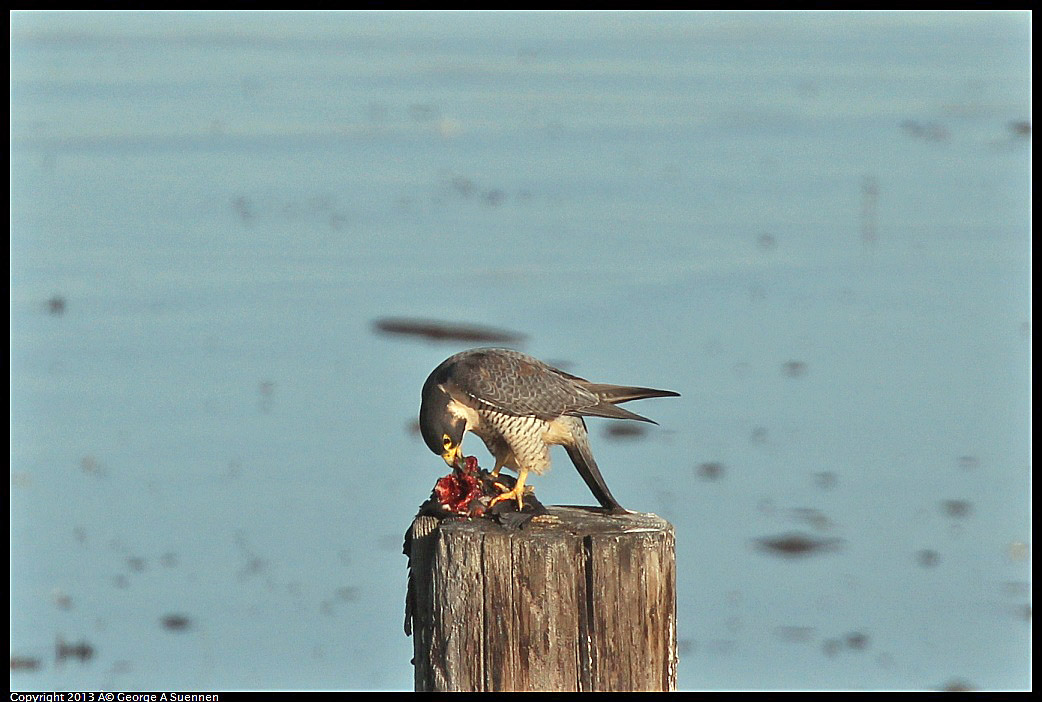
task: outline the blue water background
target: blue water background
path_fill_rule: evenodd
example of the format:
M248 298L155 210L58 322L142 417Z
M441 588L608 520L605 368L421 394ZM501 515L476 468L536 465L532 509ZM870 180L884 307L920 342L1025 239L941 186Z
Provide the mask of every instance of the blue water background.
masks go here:
M1023 13L254 13L18 13L11 21L11 657L39 661L37 670L11 670L11 689L412 689L411 642L401 631L405 581L402 534L444 467L412 430L424 378L443 358L468 345L375 334L372 320L398 315L491 325L527 334L521 349L592 380L670 388L683 396L629 405L661 423L642 438L611 438L606 420L590 420L595 454L622 504L666 517L676 526L681 689L1024 689L1030 685L1031 589L1030 15ZM553 471L532 481L545 503L590 503L591 497L561 451ZM762 539L795 532L831 546L800 558L765 549ZM55 660L56 640L91 645L90 661ZM473 436L467 452L488 457Z

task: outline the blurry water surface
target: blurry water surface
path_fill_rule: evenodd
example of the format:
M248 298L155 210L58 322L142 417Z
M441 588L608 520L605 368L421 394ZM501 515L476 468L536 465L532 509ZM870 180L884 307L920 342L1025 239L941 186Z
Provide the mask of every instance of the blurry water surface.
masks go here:
M412 689L411 642L401 632L406 569L401 534L445 467L412 430L426 373L465 344L374 334L373 319L397 315L491 325L527 335L520 348L592 380L672 388L684 397L631 405L661 423L638 438L610 434L607 420L590 420L595 452L614 493L628 508L658 513L676 525L681 688L1027 688L1030 683L1030 18L1029 14L638 14L232 14L14 13L11 34L11 685L13 689ZM533 481L545 503L591 503L591 497L561 451L554 471ZM467 451L488 458L473 436Z

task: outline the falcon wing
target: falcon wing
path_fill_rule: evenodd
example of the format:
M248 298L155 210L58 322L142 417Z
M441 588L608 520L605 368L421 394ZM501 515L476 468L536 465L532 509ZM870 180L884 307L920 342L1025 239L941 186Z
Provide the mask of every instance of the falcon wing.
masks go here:
M461 394L466 398L456 397L473 405L483 405L505 413L521 416L534 416L547 421L565 414L586 414L589 410L602 404L601 399L594 393L578 385L575 377L563 373L531 357L506 349L482 349L461 354L457 360L446 389L454 396Z

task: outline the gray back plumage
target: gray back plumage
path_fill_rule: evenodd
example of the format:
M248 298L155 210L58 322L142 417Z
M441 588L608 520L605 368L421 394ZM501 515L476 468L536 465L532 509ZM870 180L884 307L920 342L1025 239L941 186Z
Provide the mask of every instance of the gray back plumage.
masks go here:
M530 416L551 420L562 415L597 416L651 422L651 420L618 407L614 403L649 397L676 396L674 392L645 388L596 384L554 368L526 354L509 349L482 348L462 352L446 360L432 376L443 370L442 377L451 377L450 393L457 392L466 395L472 403L515 415Z

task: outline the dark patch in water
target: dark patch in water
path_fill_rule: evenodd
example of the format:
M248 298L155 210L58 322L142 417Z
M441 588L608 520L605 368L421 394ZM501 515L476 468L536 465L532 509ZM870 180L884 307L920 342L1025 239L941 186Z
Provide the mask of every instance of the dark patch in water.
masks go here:
M459 341L493 343L518 344L525 339L524 335L504 330L474 325L464 325L432 320L401 318L383 318L373 321L373 327L379 333L391 335L416 336L434 341Z
M916 553L916 562L922 567L928 568L937 566L940 562L940 554L936 550L930 549L922 549Z
M954 518L964 518L969 516L973 512L972 503L966 500L962 500L950 499L941 501L942 510L945 515Z
M190 618L185 615L181 614L166 614L161 619L161 623L164 628L171 631L182 631L187 630L191 624Z
M25 657L11 656L10 661L10 671L32 672L40 669L41 665L42 665L40 659L32 657Z
M723 464L718 462L705 462L696 467L696 475L701 479L709 481L713 481L721 479L725 472L725 468Z
M621 421L607 423L603 431L606 438L613 439L636 439L645 436L647 432L646 426L631 422Z
M57 663L61 663L70 658L76 659L82 663L86 663L92 659L95 653L94 647L85 640L77 642L66 642L60 637L56 640L55 653L55 659Z
M838 551L842 547L843 540L838 538L819 538L796 532L756 539L757 546L762 550L772 554L788 558L796 558L828 552Z

